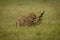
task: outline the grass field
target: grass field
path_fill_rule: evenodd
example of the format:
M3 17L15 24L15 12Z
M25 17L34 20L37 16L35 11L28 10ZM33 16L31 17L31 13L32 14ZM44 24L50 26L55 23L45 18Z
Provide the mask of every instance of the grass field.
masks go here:
M0 0L0 40L60 40L60 0ZM16 27L16 19L20 16L26 16L31 12L35 12L35 13L37 16L41 14L40 13L43 11L41 10L45 10L45 14L44 14L42 19L43 19L41 24L40 25L32 26L24 26L18 29Z

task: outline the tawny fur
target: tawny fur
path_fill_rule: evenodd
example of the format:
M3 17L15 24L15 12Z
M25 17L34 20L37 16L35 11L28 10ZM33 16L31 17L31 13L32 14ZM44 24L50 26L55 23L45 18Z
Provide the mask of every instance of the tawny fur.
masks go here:
M18 19L16 21L16 27L18 27L26 25L31 26L34 21L35 21L36 17L37 16L33 13L31 13L27 16L22 16L18 17Z

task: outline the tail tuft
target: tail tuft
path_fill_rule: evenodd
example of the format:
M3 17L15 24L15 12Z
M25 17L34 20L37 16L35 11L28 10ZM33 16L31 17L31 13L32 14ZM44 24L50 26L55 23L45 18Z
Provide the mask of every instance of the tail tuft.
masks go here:
M45 12L45 10L44 10L39 17L39 18L42 17Z

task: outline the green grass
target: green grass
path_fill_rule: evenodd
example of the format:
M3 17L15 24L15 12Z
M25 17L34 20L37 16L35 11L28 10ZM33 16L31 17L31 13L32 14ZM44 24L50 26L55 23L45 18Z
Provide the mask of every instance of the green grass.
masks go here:
M58 0L53 0L55 1L49 0L45 0L47 1L41 0L0 0L0 40L60 40L60 1ZM15 22L16 24L16 19L20 16L27 16L30 12L34 12L37 16L40 15L40 14L44 8L45 12L44 16L43 14L43 19L41 24L40 25L32 26L24 26L18 29L17 30L16 25Z

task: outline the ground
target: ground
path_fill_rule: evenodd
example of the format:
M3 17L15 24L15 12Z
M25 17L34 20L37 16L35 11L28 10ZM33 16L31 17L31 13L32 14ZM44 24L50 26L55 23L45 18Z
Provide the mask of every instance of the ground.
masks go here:
M60 0L0 0L0 40L60 40ZM16 19L20 16L27 16L30 12L34 12L37 16L41 14L42 10L45 10L45 14L44 14L42 19L43 19L41 24L40 25L32 26L23 26L18 29L16 27Z

